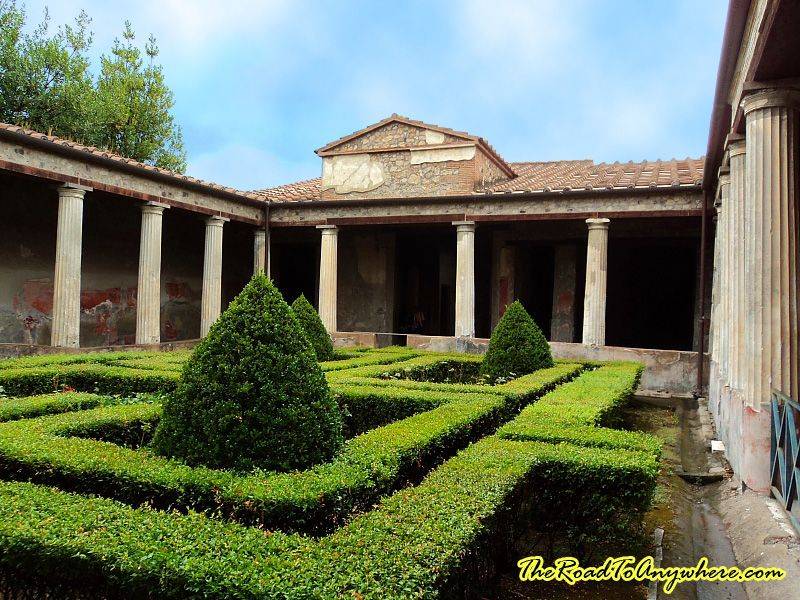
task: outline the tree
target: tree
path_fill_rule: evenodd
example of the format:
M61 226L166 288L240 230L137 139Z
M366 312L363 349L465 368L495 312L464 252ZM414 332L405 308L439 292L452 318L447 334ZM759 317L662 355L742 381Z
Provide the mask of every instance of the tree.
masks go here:
M302 293L292 304L292 309L304 333L314 350L319 361L332 360L334 353L332 341L317 312Z
M121 40L115 41L110 54L102 57L98 76L93 78L88 52L92 42L89 16L83 11L77 16L73 25L66 25L51 33L49 15L46 10L42 21L31 33L25 33L26 13L11 0L0 0L0 120L105 149L142 162L181 172L185 170L186 160L181 131L172 114L174 98L164 79L162 67L156 62L158 48L152 35L144 46L144 56L135 43L135 34L130 24L126 21Z
M181 172L185 169L186 163L181 134L171 113L174 103L173 94L165 84L162 67L155 62L159 52L155 39L151 34L145 46L146 61L135 43L135 34L130 23L126 21L121 40L116 40L109 56L102 57L100 74L96 84L97 106L92 132L95 144L125 156L136 157L140 160L168 169Z
M88 29L90 20L83 10L76 18L74 26L64 26L51 36L49 15L46 10L42 21L30 34L24 33L25 13L13 3L0 0L0 119L4 122L13 123L40 131L79 140L85 138L87 125L90 121L94 103L93 95L94 91L87 53L93 39Z
M507 309L492 333L487 352L481 365L480 374L493 381L501 377L521 376L539 369L554 366L550 346L540 328L519 301L514 301Z
M301 469L330 459L343 443L341 412L332 395L312 349L290 307L266 276L257 273L234 300L195 349L184 368L181 379L175 391L166 401L153 443L154 450L163 455L177 458L191 465L249 470L254 467L282 471Z

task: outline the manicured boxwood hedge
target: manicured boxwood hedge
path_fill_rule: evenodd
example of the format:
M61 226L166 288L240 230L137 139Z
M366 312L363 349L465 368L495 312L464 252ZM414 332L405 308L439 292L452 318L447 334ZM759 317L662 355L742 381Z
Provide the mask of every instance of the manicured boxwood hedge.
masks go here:
M136 450L68 436L78 432L82 437L119 438L119 429L134 428L134 439L158 420L158 407L129 405L0 424L0 472L8 477L51 483L76 490L107 495L136 504L152 501L158 506L221 512L232 518L261 525L305 529L326 529L356 507L364 506L380 495L484 433L518 410L520 406L576 374L578 365L560 365L533 375L523 393L503 396L492 394L462 394L408 390L342 388L347 402L366 395L375 405L373 412L359 421L381 420L378 405L391 414L401 410L429 410L352 438L333 461L300 473L245 476L198 467L193 468ZM113 435L101 433L104 427L113 429ZM399 399L407 394L406 408ZM361 405L366 416L369 406Z
M398 492L369 512L320 540L276 532L266 536L260 531L191 514L186 516L128 507L107 499L82 497L26 483L0 483L0 565L7 591L47 582L46 589L76 589L136 597L183 598L401 598L452 595L469 580L469 569L486 543L516 515L524 521L541 518L552 505L538 501L542 488L561 482L566 495L558 500L568 511L565 526L577 525L569 514L583 515L587 509L609 514L642 510L649 502L658 467L652 454L504 440L491 436L473 445L431 473L420 485ZM536 505L533 515L519 508ZM523 502L530 493L537 502Z
M145 450L134 450L93 440L67 436L76 434L107 439L104 428L141 430L143 424L155 424L159 410L151 405L129 405L8 423L0 426L0 473L7 478L28 479L89 493L97 493L135 504L151 502L156 506L217 512L244 522L309 530L324 530L355 508L365 505L403 481L423 465L429 465L486 431L487 427L497 423L504 403L501 397L490 396L463 402L454 402L371 431L349 440L333 461L299 473L238 475L231 472L188 466L152 455Z
M121 400L116 397L95 394L71 392L66 392L15 398L0 399L0 422L10 421L14 420L88 409L103 405L118 404Z
M341 391L340 402L372 412L363 423L402 406L428 410L352 438L333 461L301 473L237 476L229 472L196 469L96 439L127 443L126 432L140 435L158 419L158 404L123 405L0 424L0 474L122 499L129 504L201 509L206 515L132 508L109 499L81 496L29 483L0 483L0 592L27 593L37 590L58 598L65 595L179 598L334 598L343 597L388 598L460 596L470 581L484 572L487 545L496 553L513 537L507 534L515 523L559 539L567 551L583 556L598 539L614 539L636 528L653 495L658 468L658 444L648 436L596 427L617 424L620 410L636 385L641 368L636 365L608 365L580 374L584 366L563 363L498 386L381 380L381 374L406 360L414 368L437 362L429 353L392 348L326 364L350 363L326 373L332 389ZM418 485L398 491L364 514L357 514L405 481L413 482L457 448L477 438L535 398L542 397L493 436L479 440L434 470ZM279 530L268 533L241 524L256 524L328 535L316 539ZM332 529L355 511L356 515L347 525ZM429 409L449 396L451 400Z
M80 363L26 368L6 369L0 370L0 384L7 395L22 396L47 393L67 389L108 394L129 395L139 392L167 392L174 389L180 376L179 371L162 371L151 369L138 369L89 363Z
M577 445L627 449L645 451L658 455L660 451L660 442L652 436L635 432L623 431L601 426L617 426L621 420L621 410L628 402L637 386L643 367L636 363L612 363L584 373L572 381L555 389L544 396L537 402L525 408L516 419L500 428L498 435L506 439L547 441L552 443L567 442Z

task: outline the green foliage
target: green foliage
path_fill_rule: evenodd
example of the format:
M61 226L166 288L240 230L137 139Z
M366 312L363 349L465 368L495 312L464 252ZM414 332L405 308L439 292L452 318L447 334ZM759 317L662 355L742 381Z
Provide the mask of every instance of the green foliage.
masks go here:
M0 369L0 384L8 395L23 396L69 390L124 395L132 395L138 392L162 392L174 389L181 373L171 370L140 369L93 363L75 363L71 364L24 368Z
M94 394L67 392L0 400L0 422L36 417L44 415L90 409L105 404L111 404L119 402L118 398Z
M314 350L319 361L327 361L334 359L334 350L331 338L320 319L319 315L303 294L302 294L295 299L291 306L303 332Z
M646 452L659 456L662 449L658 438L637 432L623 431L607 428L621 424L621 411L628 402L637 386L642 369L642 365L635 363L612 363L584 373L574 380L548 393L537 402L525 408L515 420L499 429L498 435L506 439L546 441L552 443L568 442L574 445L635 450Z
M121 405L0 423L0 475L48 484L89 495L76 495L27 483L0 483L0 594L47 592L52 596L156 596L165 598L342 597L387 598L461 596L474 574L486 571L485 547L501 554L518 551L509 532L529 531L538 539L546 539L554 552L590 559L617 542L629 544L652 497L658 470L658 446L646 435L597 427L617 424L620 410L638 381L642 366L626 363L586 366L561 362L501 385L438 384L427 381L380 379L388 370L438 373L454 356L389 348L342 361L351 366L327 371L332 390L349 413L350 425L366 427L411 412L416 414L351 438L333 460L301 472L244 474L189 466L154 455L140 447L162 412L158 403ZM182 361L177 357L127 354L104 363L53 364L49 369L99 368L155 372ZM478 439L536 398L540 397L494 436ZM36 359L28 367L16 362L7 371L39 370L47 365ZM465 449L433 470L417 485L424 473L466 445ZM143 508L135 509L95 495L112 497ZM291 530L317 534L322 537L298 535Z
M401 490L331 534L318 539L278 532L269 533L192 514L187 515L128 507L102 498L88 498L26 483L0 483L0 567L10 587L28 591L37 585L92 591L94 586L126 596L191 597L238 599L261 597L304 598L366 597L387 598L461 596L457 589L469 583L470 558L480 559L475 550L476 540L492 539L502 546L512 516L525 523L578 530L580 524L594 525L600 516L614 520L623 512L639 513L648 502L659 466L648 454L529 442L516 442L490 437L472 445L434 471L420 485ZM554 509L564 521L551 517Z
M154 37L150 37L142 51L135 43L135 33L126 21L121 40L116 40L109 54L102 55L98 76L93 78L90 57L92 38L90 17L82 10L71 25L65 25L51 33L49 16L46 10L42 22L30 32L26 32L26 13L12 0L0 0L0 120L108 150L139 161L180 172L185 171L186 161L181 132L172 115L174 100L172 92L165 83L161 66L156 61L158 50Z
M488 349L483 361L480 373L493 382L501 378L518 377L543 368L553 367L553 361L550 346L540 328L530 316L519 301L514 301L506 310L502 318L492 333Z
M447 456L519 410L520 405L527 403L575 374L561 365L531 375L506 397L487 386L481 386L484 394L472 393L338 386L333 387L350 414L351 429L364 428L407 413L413 415L351 438L332 461L298 473L265 475L241 475L185 465L152 455L145 449L115 448L92 440L120 439L127 426L135 432L126 439L126 446L157 420L161 409L156 405L126 405L0 424L0 472L44 483L54 483L82 492L106 495L137 504L145 502L164 507L190 508L228 515L241 521L307 530L324 529L359 507L368 506L377 496L403 484L411 474Z
M254 468L283 471L304 468L330 459L342 444L342 418L312 350L288 304L265 275L256 274L220 317L186 363L178 387L164 405L164 413L153 443L154 449L163 455L178 458L188 464L247 470Z

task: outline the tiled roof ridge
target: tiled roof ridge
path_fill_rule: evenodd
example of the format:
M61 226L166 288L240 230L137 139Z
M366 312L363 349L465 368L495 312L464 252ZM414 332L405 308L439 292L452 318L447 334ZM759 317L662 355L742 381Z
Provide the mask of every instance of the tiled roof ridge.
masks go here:
M24 136L37 140L46 142L99 158L104 159L140 169L171 178L181 182L202 186L211 189L252 199L263 200L262 196L255 192L245 191L204 180L152 165L126 157L108 150L80 143L69 139L40 132L17 125L0 122L0 131L5 131Z

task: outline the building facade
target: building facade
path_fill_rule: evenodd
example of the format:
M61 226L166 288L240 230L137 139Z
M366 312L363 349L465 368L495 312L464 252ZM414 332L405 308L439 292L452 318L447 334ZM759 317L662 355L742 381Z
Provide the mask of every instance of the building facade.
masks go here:
M797 400L798 396L798 239L798 119L800 115L800 3L786 0L755 0L751 2L733 1L729 7L708 146L704 187L715 221L713 297L709 399L728 458L745 485L760 492L769 492L772 483L770 395L773 389ZM788 474L800 472L795 456L789 457Z

